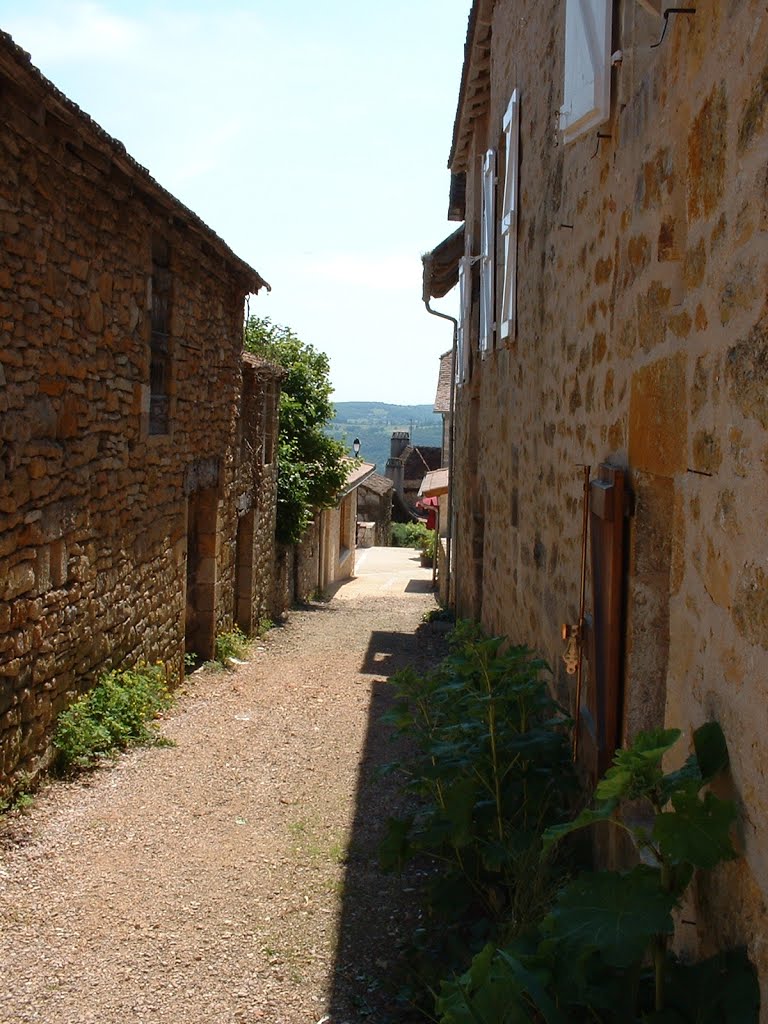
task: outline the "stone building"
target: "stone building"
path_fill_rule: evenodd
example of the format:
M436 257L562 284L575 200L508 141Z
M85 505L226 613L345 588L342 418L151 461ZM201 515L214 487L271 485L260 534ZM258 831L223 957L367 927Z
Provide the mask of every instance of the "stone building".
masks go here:
M275 615L279 615L296 603L307 601L316 593L325 593L331 585L353 577L355 566L358 496L359 489L375 475L375 465L349 458L347 462L347 477L336 498L333 506L316 510L314 519L299 544L278 546L273 605Z
M7 788L15 772L34 772L44 763L55 716L105 668L144 659L164 662L173 678L183 671L185 650L205 658L212 656L215 633L238 622L247 630L263 612L271 587L275 492L274 452L280 371L242 354L243 299L266 283L191 212L171 196L108 135L39 73L8 36L0 33L0 616L0 787Z
M389 545L392 516L392 505L393 483L389 478L374 472L358 489L358 522L364 522L373 523L373 544L379 546L385 546Z
M391 452L386 464L385 476L393 482L395 506L395 517L397 521L408 521L415 509L420 486L425 474L440 467L442 460L441 448L434 446L418 446L410 444L410 435L408 431L393 431L391 439Z
M719 719L729 741L734 785L743 806L744 859L718 872L685 916L699 925L685 932L699 951L745 943L764 980L768 977L768 845L760 827L768 817L768 756L763 738L768 720L768 535L764 526L768 476L768 55L768 12L755 0L670 12L652 0L556 0L477 0L472 4L450 158L449 219L465 221L465 249L457 269L461 292L452 484L457 612L539 649L556 668L558 693L575 706L575 677L564 670L561 627L583 625L583 700L579 712L584 767L595 774L639 729L666 724L689 732L708 718ZM579 604L585 493L591 499L585 616Z

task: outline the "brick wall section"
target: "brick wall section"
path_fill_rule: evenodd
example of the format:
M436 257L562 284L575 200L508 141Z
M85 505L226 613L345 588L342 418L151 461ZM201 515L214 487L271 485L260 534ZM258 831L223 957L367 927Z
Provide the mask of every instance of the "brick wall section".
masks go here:
M461 614L479 615L486 626L538 647L556 668L560 695L572 700L572 683L562 670L560 624L577 621L581 527L581 463L609 462L628 469L635 505L629 528L624 735L664 722L689 731L709 717L722 722L731 750L735 788L744 806L745 861L717 873L698 914L701 949L746 941L764 979L768 976L765 905L768 894L768 847L759 827L768 815L768 757L764 743L768 638L768 541L764 522L768 475L768 216L766 158L768 151L768 15L760 2L698 5L695 17L672 16L663 45L652 50L663 24L633 0L615 5L614 47L624 50L623 64L613 72L613 119L601 128L611 139L590 135L564 147L555 128L562 92L565 2L544 5L528 0L479 1L491 21L489 101L472 112L472 142L466 168L468 255L479 251L479 171L481 155L489 146L500 149L502 116L514 87L521 89L517 337L473 364L471 379L458 392L455 491L458 606Z
M263 282L182 206L165 193L112 141L30 67L5 36L0 39L0 229L3 237L0 294L0 787L21 771L34 772L44 761L55 716L107 666L144 659L162 661L178 676L185 651L188 533L188 508L203 522L195 542L207 596L198 609L208 635L233 624L239 410L243 298ZM160 236L170 259L170 322L169 433L149 436L152 251ZM270 474L263 474L261 544L267 544L274 489Z

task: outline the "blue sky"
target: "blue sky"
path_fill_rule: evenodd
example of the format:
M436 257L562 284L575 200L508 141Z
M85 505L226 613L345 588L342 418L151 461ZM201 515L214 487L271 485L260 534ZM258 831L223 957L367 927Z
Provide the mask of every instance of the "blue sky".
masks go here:
M293 328L301 337L329 354L336 399L412 403L433 401L440 353L451 347L450 323L428 316L421 301L421 255L456 228L446 220L450 176L446 168L459 85L470 0L312 0L219 0L215 3L172 0L161 3L112 0L0 0L0 26L31 54L34 64L144 164L159 182L193 210L274 287L251 302L251 311ZM435 307L454 315L457 301L452 294Z

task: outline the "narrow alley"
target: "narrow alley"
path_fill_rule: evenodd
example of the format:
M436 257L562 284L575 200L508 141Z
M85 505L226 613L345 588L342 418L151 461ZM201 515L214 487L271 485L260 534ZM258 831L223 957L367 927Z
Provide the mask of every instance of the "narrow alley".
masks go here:
M48 786L27 814L11 816L0 834L0 972L3 978L0 1011L1 1024L115 1024L130 1021L164 1024L235 1024L261 1020L276 1024L337 1024L386 1019L380 981L388 972L409 899L397 879L379 874L375 853L382 826L398 805L392 779L380 776L376 768L394 756L397 742L377 720L389 700L384 679L405 663L424 667L441 654L442 639L420 620L434 604L430 570L422 569L413 549L375 548L359 553L357 577L340 587L330 600L294 612L258 644L250 661L231 671L199 673L188 679L161 730L174 745L133 751L112 766L76 782Z

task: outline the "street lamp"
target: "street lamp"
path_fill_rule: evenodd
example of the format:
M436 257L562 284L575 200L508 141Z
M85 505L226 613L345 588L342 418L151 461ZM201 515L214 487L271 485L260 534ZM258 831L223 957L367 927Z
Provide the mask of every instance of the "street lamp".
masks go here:
M361 449L361 443L359 438L355 438L352 444L352 448L355 458L359 457L360 447Z

